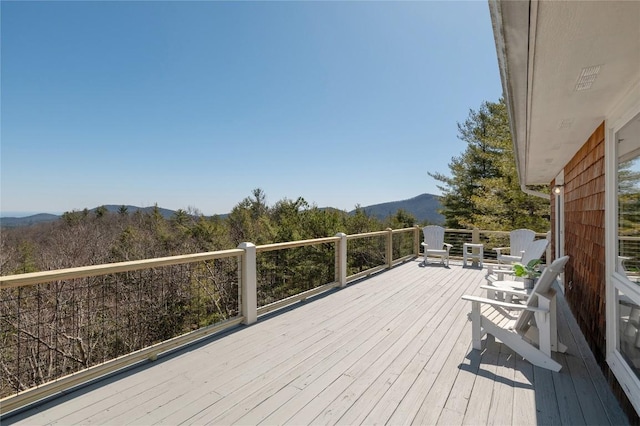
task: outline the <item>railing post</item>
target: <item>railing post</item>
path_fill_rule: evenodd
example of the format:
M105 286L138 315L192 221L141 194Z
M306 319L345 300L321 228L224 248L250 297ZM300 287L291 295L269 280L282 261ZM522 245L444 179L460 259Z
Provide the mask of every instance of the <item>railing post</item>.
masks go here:
M475 227L474 227L472 231L472 244L480 244L480 232L479 228ZM477 258L473 257L472 260L472 266L474 267L478 267L479 263ZM479 249L473 248L472 249L472 253L476 254L479 253Z
M243 242L237 247L244 250L244 254L242 257L240 284L241 292L241 312L244 317L243 323L248 325L256 322L257 318L257 289L256 256L256 246L249 242Z
M552 260L551 240L551 231L547 231L546 238L549 243L547 246L546 250L545 259L545 263L546 265L550 265L553 259Z
M420 257L420 227L417 225L415 225L414 230L414 253L416 257Z
M391 227L386 229L387 233L386 250L387 262L387 266L390 270L393 266L393 235Z
M338 233L335 235L341 239L336 243L336 270L337 280L341 287L346 287L347 278L347 237L345 233Z

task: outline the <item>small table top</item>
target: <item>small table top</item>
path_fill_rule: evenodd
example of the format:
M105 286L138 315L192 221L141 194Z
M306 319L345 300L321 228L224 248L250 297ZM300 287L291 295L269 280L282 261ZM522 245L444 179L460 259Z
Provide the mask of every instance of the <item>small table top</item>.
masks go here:
M522 281L503 280L501 281L495 281L491 283L491 286L496 287L496 291L501 291L498 289L502 288L510 290L516 290L525 292L525 294L530 295L532 289L524 289L524 282Z
M463 243L463 246L468 247L480 248L484 246L483 245L482 243Z
M508 280L501 280L499 281L494 281L491 285L498 287L508 287L514 289L520 290L524 290L524 282L522 281Z

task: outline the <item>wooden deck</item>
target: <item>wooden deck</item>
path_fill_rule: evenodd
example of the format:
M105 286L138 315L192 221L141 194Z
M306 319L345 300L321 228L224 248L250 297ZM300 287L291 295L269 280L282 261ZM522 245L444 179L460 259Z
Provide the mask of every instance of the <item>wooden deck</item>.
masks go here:
M486 271L463 267L453 260L448 269L436 264L425 267L417 260L260 320L256 325L241 327L225 334L90 385L4 420L2 424L295 424L452 424L628 424L563 300L559 301L560 339L569 346L568 354L554 356L564 367L558 374L533 366L490 337L483 352L472 350L470 324L466 316L471 304L460 299L463 294L480 294Z

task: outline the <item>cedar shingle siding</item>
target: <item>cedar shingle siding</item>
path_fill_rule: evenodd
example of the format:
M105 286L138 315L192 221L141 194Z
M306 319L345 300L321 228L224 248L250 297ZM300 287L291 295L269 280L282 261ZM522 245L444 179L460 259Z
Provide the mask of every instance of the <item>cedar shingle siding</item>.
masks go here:
M566 299L596 359L612 386L613 390L632 423L638 424L640 419L606 363L606 312L605 308L606 294L605 263L605 172L604 168L605 128L603 122L565 167L564 172L565 216L565 253L572 258L565 269L565 285ZM552 221L554 221L555 206L552 198ZM556 224L552 223L553 232L556 232Z
M598 362L604 364L606 351L605 340L605 249L604 210L605 206L604 193L605 189L604 170L604 125L600 125L586 143L565 167L565 253L571 256L572 261L567 265L565 280L566 297L583 332Z

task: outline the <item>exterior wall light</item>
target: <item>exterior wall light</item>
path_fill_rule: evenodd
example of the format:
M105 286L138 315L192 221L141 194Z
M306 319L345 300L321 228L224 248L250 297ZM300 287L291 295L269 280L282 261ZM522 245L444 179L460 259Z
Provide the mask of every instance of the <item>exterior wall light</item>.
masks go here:
M555 195L559 195L562 193L564 185L562 184L557 184L559 185L555 185L552 191Z

